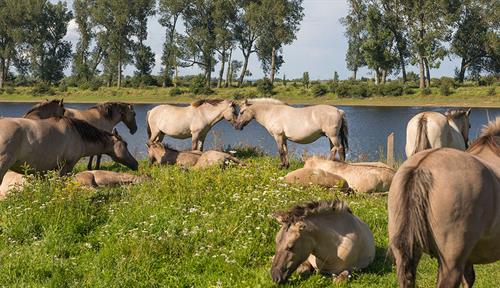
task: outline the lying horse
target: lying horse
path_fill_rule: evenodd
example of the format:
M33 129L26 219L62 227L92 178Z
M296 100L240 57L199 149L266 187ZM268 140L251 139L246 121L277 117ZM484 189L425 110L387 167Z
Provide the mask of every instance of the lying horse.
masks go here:
M15 189L22 189L24 185L25 181L23 174L18 173L11 171L7 171L3 178L3 181L1 178L0 185L0 200L1 200L6 197L9 192Z
M345 160L345 152L348 147L348 131L344 111L329 105L317 105L300 108L296 108L274 99L261 98L246 100L241 106L236 126L237 129L241 130L253 119L266 128L267 130L276 141L281 161L281 167L289 167L287 140L303 144L312 143L322 136L326 136L330 141L331 158L335 159L336 153L338 152L342 160Z
M64 116L65 108L63 103L63 99L59 100L55 100L47 101L37 104L24 114L23 117L24 118L36 120L45 119L52 117L60 117Z
M93 170L91 171L85 171L75 174L75 180L82 185L96 188L106 186L119 186L124 185L141 183L152 178L148 176L139 176L127 173L122 173L110 171L100 170Z
M344 178L352 189L359 193L385 192L389 190L395 171L391 168L389 168L384 164L379 162L351 163L340 161L333 161L317 157L311 157L305 161L304 169L305 168L321 169Z
M128 128L130 133L133 134L137 131L136 114L132 105L127 103L115 102L105 102L107 103L102 103L84 110L66 108L65 116L85 121L95 127L110 133L119 122L123 122ZM99 153L96 160L96 170L100 167L101 156ZM88 165L88 170L92 170L93 155L91 154Z
M203 152L195 150L193 151L179 151L169 147L162 143L147 143L148 151L148 156L150 160L150 163L154 163L172 165L176 164L182 167L187 168L192 167L196 169L202 169L210 166L217 165L224 168L229 162L235 163L241 166L245 166L245 164L235 157L229 154L219 151L211 150Z
M345 192L349 191L349 186L347 181L343 178L337 175L333 174L321 169L300 168L287 174L284 178L285 182L292 184L297 184L306 187L313 185L315 185L327 188L335 188Z
M197 150L202 151L206 135L213 126L223 119L225 119L233 124L237 116L235 103L229 100L213 99L207 100L199 100L186 107L181 107L167 104L157 106L147 112L147 130L149 139L149 143L158 142L162 142L165 135L178 139L184 139L192 137L192 150Z
M115 161L137 171L138 163L127 149L127 144L118 134L115 130L111 133L98 129L83 121L67 117L53 118L41 120L35 120L20 118L0 118L0 180L4 176L8 169L22 174L27 167L29 172L44 172L50 170L59 169L59 174L64 175L70 172L81 157L99 154L107 154Z
M375 245L372 233L367 225L352 213L344 202L338 200L330 201L312 202L295 206L289 211L275 213L275 217L282 226L276 237L276 252L273 258L271 272L273 281L283 284L296 269L301 275L315 270L323 274L340 276L340 280L347 277L354 270L365 268L375 259Z
M461 281L464 287L471 287L475 279L473 265L491 263L500 259L500 116L494 122L490 123L466 152L448 148L426 150L416 154L403 163L395 175L388 197L389 231L390 248L396 261L398 280L400 287L414 287L418 263L423 252L438 258L438 278L437 287L458 287Z
M437 112L423 112L418 114L411 119L407 125L406 138L406 145L405 149L407 157L424 150L433 148L448 147L463 150L467 149L469 128L470 128L469 117L471 109L466 110L460 109L448 110L444 115Z

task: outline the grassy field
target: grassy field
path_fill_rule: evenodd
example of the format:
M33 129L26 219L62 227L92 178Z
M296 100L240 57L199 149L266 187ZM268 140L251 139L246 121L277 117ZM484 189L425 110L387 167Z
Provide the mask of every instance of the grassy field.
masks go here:
M394 106L451 106L474 107L500 107L500 96L488 96L489 87L462 87L455 89L450 96L441 96L438 88L432 88L432 95L420 95L417 88L416 94L393 97L345 98L338 98L334 93L328 93L320 97L313 97L310 89L276 86L274 97L292 104L300 103L305 104L313 104L326 103L336 105ZM257 93L255 87L235 88L214 89L214 94L208 95L191 95L186 88L182 88L183 94L176 96L170 96L169 92L171 88L148 87L144 88L109 88L101 87L98 91L83 90L71 87L65 92L55 91L55 96L32 96L30 87L18 87L0 95L0 102L37 102L47 98L64 98L66 102L85 102L122 101L136 103L183 103L190 102L196 99L209 97L214 98L238 98L255 97Z
M231 167L224 170L214 168L203 171L183 171L176 167L153 167L141 161L141 172L150 174L154 180L144 184L126 187L95 190L83 188L70 181L51 176L47 179L34 181L22 191L13 194L0 204L0 286L11 287L274 287L269 274L271 259L274 253L274 237L279 227L270 214L279 209L286 209L297 203L312 200L338 198L346 200L355 214L368 223L375 236L377 251L375 263L355 275L344 287L396 287L395 271L385 257L387 242L387 225L386 196L345 196L335 191L316 188L303 189L286 185L279 179L289 171L278 169L278 159L268 157L251 157L244 160L250 165L246 168ZM476 287L497 287L500 276L500 262L490 265L476 266ZM432 287L436 280L436 262L425 255L418 269L418 287ZM332 280L318 275L300 280L295 274L288 284L292 287L333 287ZM121 170L107 163L107 169ZM302 165L294 161L292 169Z

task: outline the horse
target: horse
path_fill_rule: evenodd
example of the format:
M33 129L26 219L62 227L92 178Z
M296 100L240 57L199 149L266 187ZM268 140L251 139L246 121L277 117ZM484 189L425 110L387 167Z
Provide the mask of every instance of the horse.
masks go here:
M147 131L149 139L148 143L158 142L162 142L165 135L178 139L184 139L192 137L192 150L196 150L203 151L203 147L206 136L210 129L216 124L223 119L228 120L233 126L237 116L236 109L236 105L233 101L218 99L206 99L196 101L185 107L181 107L167 104L157 106L147 112Z
M151 179L151 177L145 175L139 176L127 173L123 173L110 171L98 170L93 170L91 171L86 171L80 172L74 175L75 181L81 185L85 186L89 186L95 188L109 186L113 187L118 186L132 184L136 184L144 182Z
M312 143L322 136L326 136L330 141L331 158L335 159L337 151L343 161L348 147L348 135L347 122L343 111L333 106L327 105L317 105L300 108L296 108L288 105L278 100L265 98L245 100L240 109L240 113L237 120L236 129L242 130L253 118L266 129L276 141L281 161L280 168L289 168L287 140L302 144Z
M395 259L398 279L400 287L415 287L416 271L422 253L426 253L438 259L438 274L437 287L458 287L461 281L464 287L472 287L475 280L474 264L492 263L500 259L500 183L500 116L490 123L466 152L448 148L438 148L417 153L402 164L395 176L389 192L388 203L389 224L388 229L390 248Z
M25 183L24 175L22 174L11 171L7 171L3 178L0 182L0 200L1 200L6 197L8 193L15 189L22 189Z
M407 124L406 137L406 145L405 150L407 157L425 149L447 147L458 149L463 151L467 148L468 142L468 136L470 127L469 118L471 109L453 109L445 112L444 115L438 112L422 112L413 117Z
M123 122L127 127L132 135L137 131L136 114L132 105L127 103L117 102L105 102L84 110L66 108L65 116L85 121L95 127L110 133L119 122ZM87 169L92 170L93 155L90 155L90 157ZM101 155L97 155L96 164L96 169L100 168Z
M352 213L345 202L338 200L325 200L318 202L311 202L295 206L287 212L277 212L273 215L282 226L276 236L276 248L272 263L271 274L273 281L283 284L296 269L299 274L309 274L315 270L325 275L337 275L336 281L341 281L347 278L351 272L367 267L375 259L375 245L372 233L367 224Z
M20 118L0 118L0 179L2 179L8 169L22 174L27 168L27 172L44 172L50 170L59 169L59 174L64 175L70 172L81 157L99 154L107 154L115 161L137 171L138 163L127 149L127 144L120 136L116 130L111 133L98 129L84 121L68 117L52 118L40 120L35 120Z
M291 184L297 184L303 187L307 187L312 185L316 185L322 187L339 189L340 191L347 192L349 188L348 182L343 178L339 176L320 169L301 168L288 173L284 178L285 182Z
M305 161L304 168L321 169L344 178L352 189L359 193L385 192L389 190L395 171L384 164L379 162L349 163L341 161L333 161L319 157L311 157Z
M38 104L34 106L22 116L24 118L36 120L45 119L52 117L62 117L65 112L65 108L63 103L63 99L59 100L51 100L51 101L47 100Z

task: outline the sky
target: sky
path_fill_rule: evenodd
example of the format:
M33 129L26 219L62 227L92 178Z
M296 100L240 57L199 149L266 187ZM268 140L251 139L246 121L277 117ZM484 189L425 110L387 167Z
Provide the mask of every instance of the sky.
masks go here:
M285 74L287 79L298 78L302 77L303 72L308 71L312 80L333 78L334 71L338 72L340 79L347 79L352 73L346 69L345 54L347 47L347 41L344 35L344 28L340 23L340 18L345 16L348 11L347 0L304 0L304 17L296 40L290 45L284 47L283 52L285 62L276 77L280 78ZM162 48L165 37L164 29L158 22L158 16L150 18L148 24L148 38L146 43L151 47L156 56L156 63L153 74L160 73ZM431 77L450 76L454 75L454 69L460 62L455 58L445 58L439 69L431 69ZM254 53L250 58L249 69L252 74L251 78L258 79L263 77L262 69L256 55ZM72 21L69 25L66 39L75 44L78 40L78 32L76 23ZM202 73L200 69L196 67L179 70L181 75ZM372 77L369 70L363 69L358 72L358 76ZM125 68L124 74L133 74L134 68L131 64ZM241 51L235 51L235 59L242 60ZM417 72L416 67L408 67L409 71ZM68 7L72 7L72 0L67 0ZM214 71L218 71L217 65ZM52 3L58 0L51 0Z

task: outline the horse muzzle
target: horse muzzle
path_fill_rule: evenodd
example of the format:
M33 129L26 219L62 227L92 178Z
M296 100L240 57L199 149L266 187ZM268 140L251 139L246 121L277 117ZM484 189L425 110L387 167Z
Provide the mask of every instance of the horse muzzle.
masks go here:
M273 268L272 270L271 268L271 274L272 278L275 283L281 284L285 283L288 279L289 275L288 276L288 271L283 271L280 269Z

